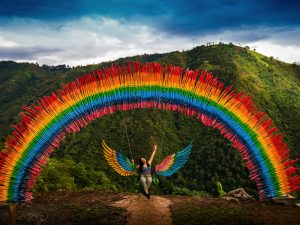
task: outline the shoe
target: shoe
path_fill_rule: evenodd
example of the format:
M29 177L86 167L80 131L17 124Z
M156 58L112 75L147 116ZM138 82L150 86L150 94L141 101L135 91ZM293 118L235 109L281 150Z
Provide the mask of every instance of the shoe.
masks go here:
M146 193L147 199L150 199L150 194L148 193L147 195Z

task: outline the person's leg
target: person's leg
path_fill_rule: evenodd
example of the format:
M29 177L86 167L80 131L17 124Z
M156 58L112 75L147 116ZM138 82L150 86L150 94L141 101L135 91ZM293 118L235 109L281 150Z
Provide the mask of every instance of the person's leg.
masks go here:
M151 176L147 176L146 179L147 186L148 192L150 189L150 188L152 181L152 177Z
M143 174L142 176L141 174L140 181L143 187L145 193L148 194L148 190L146 178Z
M146 195L149 200L150 198L149 190L152 182L152 177L150 176L146 176L146 183L147 189L148 191Z

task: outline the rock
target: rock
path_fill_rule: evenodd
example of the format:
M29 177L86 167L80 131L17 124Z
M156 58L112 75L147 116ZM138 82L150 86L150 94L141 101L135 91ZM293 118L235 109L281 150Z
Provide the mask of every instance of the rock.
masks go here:
M255 200L255 198L251 196L242 188L238 188L238 189L231 191L224 195L226 196L223 197L230 197L235 198L239 200L246 201L251 201Z
M234 202L239 203L239 199L232 197L222 197L222 199L225 199L223 200Z
M273 202L281 204L290 206L295 205L297 205L296 200L294 197L288 194L288 195L281 197L273 198Z

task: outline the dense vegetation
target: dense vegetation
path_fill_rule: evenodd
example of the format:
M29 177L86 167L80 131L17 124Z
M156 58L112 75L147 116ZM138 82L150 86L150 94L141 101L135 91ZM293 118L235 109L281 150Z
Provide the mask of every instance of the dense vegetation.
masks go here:
M136 178L126 177L120 177L108 166L103 157L100 143L103 138L111 146L130 156L126 133L127 129L134 159L142 155L148 157L155 142L160 146L164 137L163 146L159 150L156 158L157 162L170 153L181 149L192 140L193 148L189 162L181 171L170 178L161 178L158 186L153 187L153 191L160 193L170 193L185 189L207 192L217 194L216 182L220 181L225 192L238 187L243 187L251 194L255 194L255 184L248 179L248 174L238 153L231 147L230 143L220 136L218 132L200 125L195 118L187 118L176 113L166 112L155 110L137 110L130 112L121 112L107 116L90 124L77 134L70 134L50 160L36 187L36 191L47 190L109 189L124 191L135 191ZM214 75L227 85L232 85L238 91L244 90L252 95L254 101L260 110L264 111L273 119L274 123L285 136L285 139L292 151L292 157L296 157L300 154L298 149L300 137L300 66L295 64L288 64L260 54L251 50L232 45L219 44L210 46L200 46L188 51L166 53L122 58L116 61L82 67L71 68L64 66L40 66L36 64L22 63L17 63L10 61L0 62L0 116L0 147L3 148L6 136L12 129L9 125L15 123L19 120L18 113L22 105L27 105L35 101L39 97L46 95L59 88L61 84L100 67L108 66L112 63L120 64L135 60L143 62L152 61L157 61L163 64L172 64L195 69L212 71Z

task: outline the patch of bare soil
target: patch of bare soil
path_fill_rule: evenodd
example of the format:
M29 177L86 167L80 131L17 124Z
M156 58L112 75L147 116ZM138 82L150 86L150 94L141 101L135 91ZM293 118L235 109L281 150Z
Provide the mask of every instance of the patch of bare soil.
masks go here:
M169 207L172 202L166 198L157 196L152 196L149 200L145 197L140 195L127 195L123 200L115 202L112 206L121 207L127 210L129 214L128 221L128 225L141 225L139 224L148 225L171 225L172 221Z

